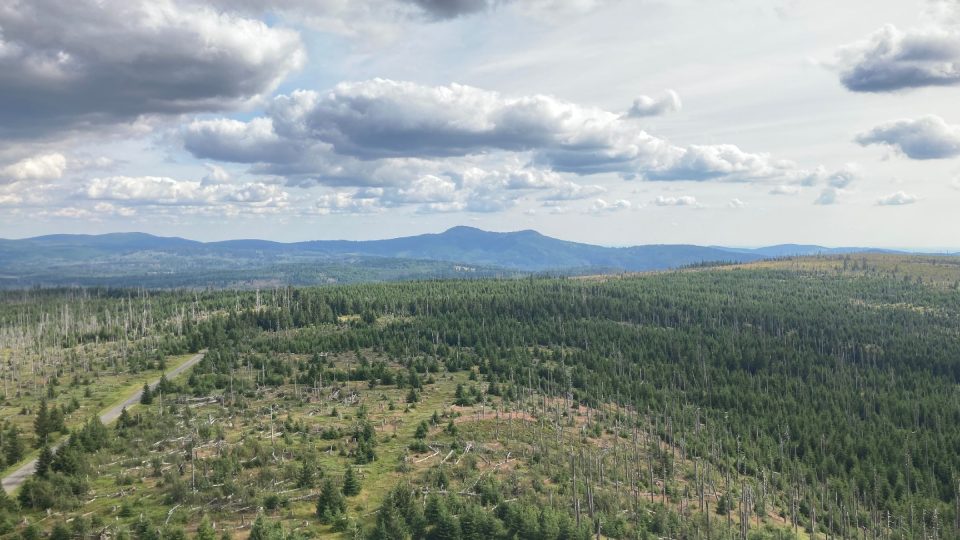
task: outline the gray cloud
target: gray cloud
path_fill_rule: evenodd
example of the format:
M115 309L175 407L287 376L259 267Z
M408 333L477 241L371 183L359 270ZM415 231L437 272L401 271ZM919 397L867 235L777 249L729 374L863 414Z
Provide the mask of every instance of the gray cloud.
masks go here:
M370 163L390 159L429 161L502 152L531 155L531 161L542 169L585 175L607 172L641 176L651 180L755 180L803 175L791 162L774 160L770 155L744 152L734 145L695 145L682 148L650 134L617 114L540 95L511 98L494 92L457 84L432 87L406 82L376 79L336 85L329 93L302 91L276 98L268 110L269 117L245 123L232 120L199 120L184 128L184 147L197 157L271 164L262 171L277 174L305 173L313 166L326 175L331 167L343 169L344 159ZM337 156L336 166L325 161L324 154ZM301 152L300 160L291 160L287 152Z
M182 128L182 135L185 146L194 155L215 160L242 163L282 163L299 160L303 152L303 145L280 137L274 130L273 120L261 117L245 122L225 118L192 122Z
M682 103L678 94L672 90L667 90L664 95L658 98L642 95L635 99L631 107L626 114L629 117L637 118L662 115L667 113L679 111L682 107Z
M0 11L0 116L0 138L32 138L135 120L145 114L172 114L228 109L272 90L286 74L302 65L305 55L298 35L290 30L269 27L265 23L174 0L35 0L5 4Z
M960 155L960 126L947 124L941 117L929 115L916 119L899 120L882 124L857 136L854 141L862 145L878 144L890 146L910 158L920 160L950 158Z
M401 0L405 2L414 4L424 11L429 17L437 19L450 19L465 15L481 12L490 8L496 3L490 0Z
M960 84L960 32L955 28L934 28L901 31L892 25L886 25L862 41L845 47L838 51L841 83L850 90L857 92L888 92L928 86L944 86Z

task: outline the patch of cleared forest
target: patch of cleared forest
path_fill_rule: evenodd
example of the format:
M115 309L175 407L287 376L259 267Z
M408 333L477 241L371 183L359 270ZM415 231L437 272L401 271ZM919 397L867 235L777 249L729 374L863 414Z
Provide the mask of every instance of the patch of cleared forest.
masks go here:
M37 425L75 399L81 406L68 414L69 442L55 452L42 448L37 475L0 502L0 531L9 536L67 538L301 538L335 536L359 538L958 538L960 477L960 296L945 277L934 279L925 261L896 263L897 272L881 271L880 259L842 259L779 260L762 267L701 269L603 280L543 279L415 282L264 291L146 292L123 290L32 291L6 294L1 305L5 377L11 389L3 413L18 426L17 445L35 447ZM202 348L207 354L187 374L162 384L110 427L89 419L111 392Z

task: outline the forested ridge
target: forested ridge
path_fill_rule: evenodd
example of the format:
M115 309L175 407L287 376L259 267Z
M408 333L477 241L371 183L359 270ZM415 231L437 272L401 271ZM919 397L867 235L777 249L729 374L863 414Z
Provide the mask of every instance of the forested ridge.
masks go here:
M138 291L123 289L35 290L3 293L0 314L7 424L0 447L36 447L45 468L2 504L7 535L104 535L141 538L223 535L263 538L328 535L379 538L573 538L600 537L739 538L960 538L960 291L886 273L813 271L779 268L710 268L620 278L433 281L251 291ZM204 350L205 358L184 379L168 381L106 430L94 419L87 398L105 374L133 381L173 356ZM53 431L74 433L55 454L44 443ZM60 411L63 427L39 420L41 408Z

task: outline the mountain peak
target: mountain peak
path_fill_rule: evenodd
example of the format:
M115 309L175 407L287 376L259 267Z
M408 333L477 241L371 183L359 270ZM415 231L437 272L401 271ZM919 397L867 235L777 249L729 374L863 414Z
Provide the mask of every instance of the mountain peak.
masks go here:
M528 229L515 231L502 232L490 231L474 227L462 225L458 225L450 228L441 233L442 236L485 235L512 236L535 237L546 237L538 231L532 229Z
M461 225L457 225L449 228L441 233L440 234L445 236L456 235L486 233L489 232L478 228L469 226Z

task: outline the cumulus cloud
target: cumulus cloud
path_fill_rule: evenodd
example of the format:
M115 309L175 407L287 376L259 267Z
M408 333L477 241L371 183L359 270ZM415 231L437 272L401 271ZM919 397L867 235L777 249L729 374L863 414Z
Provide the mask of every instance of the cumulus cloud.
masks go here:
M882 197L877 200L877 205L886 206L908 205L916 202L920 199L915 195L906 193L902 191L899 191Z
M588 210L593 213L615 212L624 210L628 210L632 208L632 203L627 200L621 199L610 202L603 199L596 199L592 204Z
M171 0L35 0L7 3L0 11L0 101L17 105L0 107L0 138L26 138L55 135L66 131L134 121L143 115L185 113L230 108L271 91L289 72L302 66L305 56L298 33L194 3Z
M847 188L858 179L860 174L859 167L855 164L846 164L843 168L827 175L826 182L830 187L837 188Z
M201 184L204 186L209 186L228 183L231 178L229 173L224 168L219 166L219 165L207 163L205 166L209 172L201 180Z
M890 92L930 86L944 86L960 84L960 31L955 27L934 27L903 31L888 23L865 39L839 49L838 54L841 83L848 89L857 92Z
M728 206L736 209L740 208L744 208L749 205L744 201L743 201L738 198L734 198L729 201Z
M890 146L909 158L918 160L950 158L960 155L960 126L947 124L942 118L934 115L929 115L916 119L899 120L882 124L857 136L854 141L862 145L878 144Z
M46 180L61 178L67 167L67 159L62 153L47 153L26 158L6 166L0 169L0 181Z
M618 114L541 95L507 97L495 92L457 84L430 87L408 82L376 79L339 84L327 93L300 91L275 99L265 117L246 122L219 119L195 121L183 130L184 147L197 157L259 164L259 171L285 175L296 174L327 178L329 183L369 178L370 164L387 160L438 160L496 153L528 154L537 169L583 175L611 172L654 180L754 180L791 177L802 173L793 163L774 159L767 154L745 152L730 144L678 146L650 134Z
M664 95L658 98L642 95L635 99L631 107L626 114L629 117L637 118L662 115L667 113L679 111L682 107L682 103L678 94L672 90L667 90Z
M395 205L415 203L449 203L454 201L457 195L457 186L455 182L449 179L432 175L426 175L402 187L396 187L382 190L381 199L390 205Z
M344 192L338 192L331 194L326 194L319 197L313 206L318 214L330 214L347 213L349 214L378 212L382 210L376 199L370 197L366 197L361 194Z
M288 205L288 194L278 186L259 183L206 185L202 182L181 180L165 177L145 176L141 177L113 176L92 179L82 188L80 196L92 200L139 205L191 206L237 205L263 207L283 207Z
M657 206L698 206L698 203L695 197L691 196L659 196L651 202Z
M301 157L302 147L282 138L275 132L272 118L259 117L247 122L223 118L191 122L182 129L182 136L186 148L196 156L221 161L248 163L264 162L279 163L294 161Z

